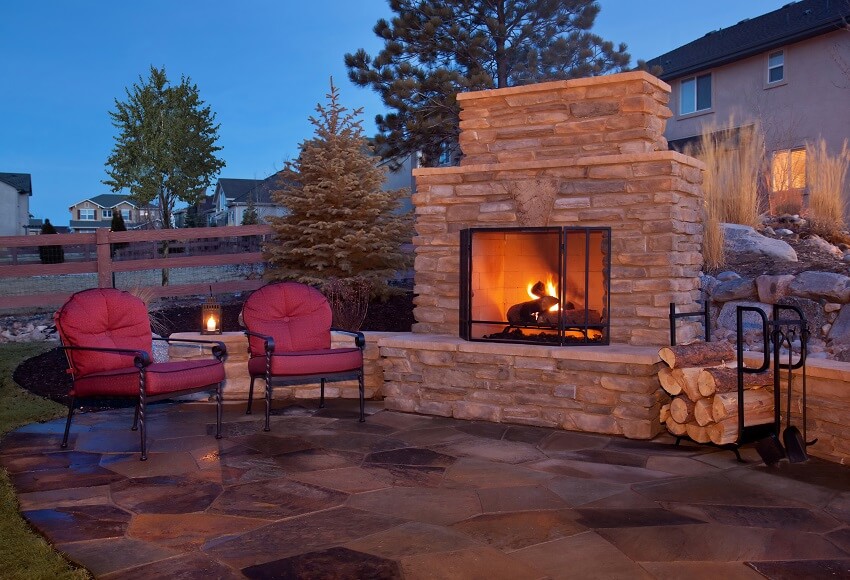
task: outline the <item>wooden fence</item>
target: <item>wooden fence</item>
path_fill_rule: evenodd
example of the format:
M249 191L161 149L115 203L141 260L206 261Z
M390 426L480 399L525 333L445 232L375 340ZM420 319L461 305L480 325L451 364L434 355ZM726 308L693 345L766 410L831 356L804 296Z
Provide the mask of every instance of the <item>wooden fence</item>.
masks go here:
M112 232L103 227L90 234L60 234L0 237L0 279L77 274L96 274L97 287L113 287L114 273L165 269L235 265L254 265L264 263L260 244L273 233L269 225L239 226ZM157 297L196 295L211 292L219 294L253 290L262 285L263 280L242 280L220 281L210 280L199 283L163 286L145 286ZM73 292L33 292L18 296L0 296L0 308L11 308L61 305ZM62 246L65 260L60 263L41 263L38 249L43 246ZM164 241L169 241L168 255L164 257L159 249ZM127 244L117 249L113 244Z

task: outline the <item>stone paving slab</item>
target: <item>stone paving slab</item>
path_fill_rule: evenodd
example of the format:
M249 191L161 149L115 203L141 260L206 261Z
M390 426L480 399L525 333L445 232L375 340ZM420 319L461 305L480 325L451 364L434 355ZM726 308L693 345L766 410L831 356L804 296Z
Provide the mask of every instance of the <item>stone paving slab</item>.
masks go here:
M161 403L151 412L148 462L139 461L138 434L131 431L132 409L83 414L73 427L69 448L59 449L63 420L26 426L0 440L0 460L17 491L22 516L62 552L100 578L257 578L280 577L417 579L654 578L753 578L850 577L850 467L813 459L804 464L764 466L750 449L741 450L748 463L738 463L731 452L660 438L648 442L555 430L389 412L370 402L366 424L357 423L356 401L334 400L320 411L315 401L275 402L271 433L262 432L262 418L244 415L244 404L225 404L223 439L214 440L214 406L206 402Z

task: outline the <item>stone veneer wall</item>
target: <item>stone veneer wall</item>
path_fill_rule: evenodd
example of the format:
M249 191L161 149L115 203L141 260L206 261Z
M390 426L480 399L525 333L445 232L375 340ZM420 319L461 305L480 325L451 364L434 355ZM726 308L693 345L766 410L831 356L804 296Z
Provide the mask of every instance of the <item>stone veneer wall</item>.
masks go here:
M670 399L659 387L657 375L660 364L655 347L599 346L570 348L472 342L453 337L409 334L389 336L379 341L385 380L384 403L387 409L467 419L551 427L577 431L622 435L630 438L649 439L660 432L659 412L662 403Z
M467 156L460 167L424 168L413 171L416 178L415 294L416 298L414 333L458 334L459 230L467 227L546 226L610 226L612 230L610 341L638 345L663 345L669 340L669 302L691 306L699 296L699 274L702 262L701 186L703 164L675 152L655 150L667 145L663 137L664 120L671 114L665 105L670 90L668 85L644 72L631 73L464 94L458 97L462 105L461 146ZM698 335L698 322L680 322L679 339L685 341Z

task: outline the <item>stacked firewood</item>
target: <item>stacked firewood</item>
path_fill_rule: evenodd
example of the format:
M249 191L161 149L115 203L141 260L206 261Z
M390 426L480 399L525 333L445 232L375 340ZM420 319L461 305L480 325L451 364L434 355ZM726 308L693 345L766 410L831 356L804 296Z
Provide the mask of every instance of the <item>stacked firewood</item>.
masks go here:
M672 435L685 436L699 443L713 443L719 445L734 443L739 438L737 370L732 362L734 353L730 344L722 342L714 343L697 342L689 344L662 348L658 355L669 367L659 370L659 380L664 390L672 396L672 401L661 408L661 420ZM773 371L756 374L744 373L744 427L771 423L774 419Z

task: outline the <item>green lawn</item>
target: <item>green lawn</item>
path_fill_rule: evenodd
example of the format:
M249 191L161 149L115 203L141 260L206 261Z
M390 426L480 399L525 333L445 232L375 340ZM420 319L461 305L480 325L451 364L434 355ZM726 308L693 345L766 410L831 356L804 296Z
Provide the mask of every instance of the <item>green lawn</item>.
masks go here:
M40 536L34 533L18 513L18 503L5 470L0 468L0 572L1 577L18 579L91 578L87 571L70 565ZM49 349L51 345L42 343L0 344L0 438L13 429L29 423L51 419L64 414L65 408L57 403L35 396L19 388L12 379L12 373L20 362Z

